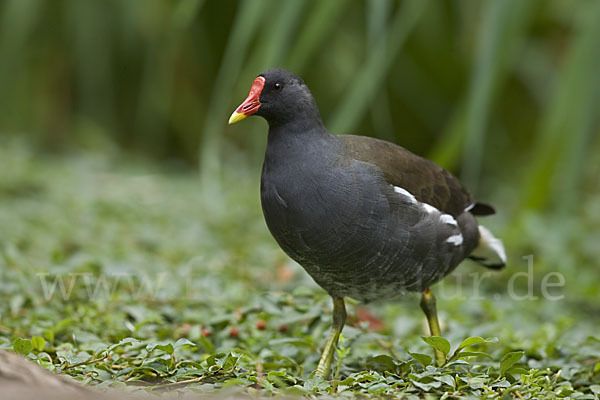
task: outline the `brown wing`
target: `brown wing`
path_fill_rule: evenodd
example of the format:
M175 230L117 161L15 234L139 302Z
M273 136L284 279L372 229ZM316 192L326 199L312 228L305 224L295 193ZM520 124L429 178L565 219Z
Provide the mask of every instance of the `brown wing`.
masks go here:
M436 164L414 154L400 146L384 141L368 137L349 135L339 136L345 148L345 152L350 158L374 164L382 170L386 181L392 185L400 187L408 191L418 200L431 205L444 212L456 217L470 207L473 214L484 215L472 211L480 209L487 214L493 214L493 207L474 202L471 195L458 179Z

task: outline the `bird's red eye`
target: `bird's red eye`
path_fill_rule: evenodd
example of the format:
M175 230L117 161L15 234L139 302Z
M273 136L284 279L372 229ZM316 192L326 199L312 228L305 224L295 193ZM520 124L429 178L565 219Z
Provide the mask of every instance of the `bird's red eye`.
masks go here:
M280 91L283 87L283 85L281 83L277 82L274 85L274 89L278 91Z

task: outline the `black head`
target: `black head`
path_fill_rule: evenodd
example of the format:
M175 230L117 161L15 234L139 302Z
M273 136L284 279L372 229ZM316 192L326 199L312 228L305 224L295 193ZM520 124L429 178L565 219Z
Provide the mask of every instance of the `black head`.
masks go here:
M230 125L253 114L261 116L267 120L270 126L284 125L294 123L306 125L315 124L322 125L321 118L315 102L308 88L302 79L288 70L275 68L264 71L254 81L247 98L234 112L229 121Z

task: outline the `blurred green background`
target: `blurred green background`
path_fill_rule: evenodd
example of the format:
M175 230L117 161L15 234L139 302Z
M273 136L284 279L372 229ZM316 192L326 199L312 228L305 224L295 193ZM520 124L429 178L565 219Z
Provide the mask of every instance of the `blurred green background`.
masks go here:
M600 2L592 0L571 1L390 1L295 0L213 1L193 0L171 1L4 0L0 5L0 133L6 140L18 138L39 151L76 154L118 152L200 172L203 179L198 188L207 198L220 195L224 169L256 171L251 179L257 179L266 141L266 123L256 117L235 126L226 125L229 114L245 97L253 78L265 69L277 66L288 68L303 77L312 90L330 132L369 135L393 141L435 161L459 176L479 199L496 204L509 241L522 246L523 222L531 215L543 215L542 222L563 225L555 233L558 243L567 244L572 231L564 223L569 217L577 223L596 219L600 156Z
M192 0L172 1L4 0L0 6L0 131L2 135L25 136L44 148L61 151L79 145L96 146L107 141L129 151L215 170L235 157L248 157L248 165L258 166L265 146L265 123L256 121L228 128L227 117L247 93L253 78L263 70L278 65L301 75L310 86L331 132L370 135L397 142L422 155L428 156L461 176L476 193L487 194L500 185L512 187L507 199L514 208L548 206L575 212L599 148L598 129L600 78L600 15L598 1L468 1L303 1L299 0L213 1Z
M287 67L304 78L314 94L330 132L369 135L393 141L435 161L458 175L478 198L496 205L500 215L489 223L500 227L516 258L536 251L550 260L551 268L572 268L578 261L570 259L567 267L556 253L582 245L584 264L597 271L596 253L588 254L590 240L596 239L600 211L597 204L600 155L600 2L592 0L571 1L401 1L381 0L359 1L258 0L248 1L80 1L4 0L0 5L0 133L5 144L16 141L42 154L120 154L121 158L138 157L185 171L199 171L202 178L196 189L213 202L237 188L223 187L226 171L251 171L249 179L256 182L266 141L266 123L256 117L235 126L226 125L229 114L245 97L253 78L264 69L276 66ZM544 232L542 240L530 231Z
M246 96L255 76L269 67L285 67L303 77L313 93L330 132L369 135L392 141L435 161L461 178L478 199L494 204L499 214L481 221L505 241L509 258L508 267L481 282L482 298L465 286L466 296L440 295L439 306L447 337L456 344L468 335L499 336L495 359L510 350L524 348L537 369L559 364L550 357L577 358L582 374L589 372L591 352L582 344L586 335L596 335L600 317L600 245L600 1L594 0L462 0L456 1L228 0L132 1L114 0L3 0L0 4L0 347L11 347L15 338L43 335L49 343L38 354L48 368L65 365L59 351L69 351L83 359L94 356L90 351L131 336L151 343L185 337L203 345L206 354L186 354L187 359L240 346L272 363L268 368L296 368L298 376L311 369L330 323L329 300L280 250L269 235L261 215L258 188L267 127L265 120L252 118L228 127L229 115ZM83 274L94 282L124 272L140 278L169 276L158 294L131 297L131 288L120 282L110 296L90 299L87 284L76 280L72 300L45 296L40 285L40 270L51 279ZM419 348L422 316L412 296L405 301L372 308L385 324L382 335L398 351ZM362 369L365 358L385 351L371 335L349 330L343 332L361 343L353 346L350 371ZM309 336L311 344L289 356L292 367L263 352L277 339ZM522 276L515 282L519 296L531 287L538 301L509 298L507 287L516 272L525 271L529 254L534 256L532 283ZM541 286L547 273L559 272L566 278L564 287L552 288L551 295L565 295L561 302L542 297ZM258 316L270 324L266 332L257 334L253 318L240 319L243 308L261 310ZM468 261L448 281L451 289L462 284L457 277L483 270ZM70 369L78 379L91 380L83 371ZM242 332L237 340L228 333L233 326ZM290 327L286 333L275 328L279 323Z

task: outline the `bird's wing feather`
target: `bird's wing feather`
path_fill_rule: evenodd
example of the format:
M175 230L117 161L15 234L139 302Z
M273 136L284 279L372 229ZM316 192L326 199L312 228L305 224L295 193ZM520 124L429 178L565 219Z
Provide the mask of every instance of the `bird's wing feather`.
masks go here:
M400 146L379 139L350 135L339 136L343 144L345 154L350 158L373 164L380 168L387 182L392 185L397 186L408 191L418 200L433 206L439 210L455 217L461 214L467 209L474 215L488 215L494 213L493 207L474 202L471 195L458 179L437 164L416 155Z

